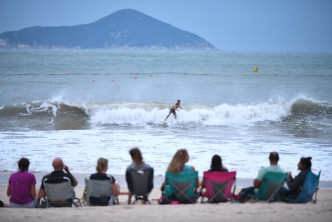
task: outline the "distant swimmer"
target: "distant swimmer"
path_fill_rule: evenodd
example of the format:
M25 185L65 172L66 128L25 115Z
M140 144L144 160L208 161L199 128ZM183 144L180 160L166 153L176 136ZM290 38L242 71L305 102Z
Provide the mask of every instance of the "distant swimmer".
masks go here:
M166 121L171 114L173 114L175 119L177 118L176 111L179 111L177 110L178 108L182 109L182 107L180 105L180 100L177 100L177 103L173 105L169 112L169 114L167 116L164 121Z

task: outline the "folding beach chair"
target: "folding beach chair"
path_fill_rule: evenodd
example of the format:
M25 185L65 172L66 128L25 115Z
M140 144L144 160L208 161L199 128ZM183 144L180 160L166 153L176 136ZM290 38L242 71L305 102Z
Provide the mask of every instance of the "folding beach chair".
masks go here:
M153 188L153 184L154 170L153 168L149 168L142 171L137 171L133 169L128 170L126 173L126 177L128 181L128 187L130 191L135 198L135 201L131 204L135 204L138 200L142 200L147 202L151 205L150 199L149 201L148 197L150 193Z
M316 203L318 189L319 180L321 172L320 170L318 174L319 175L314 174L311 170L307 173L306 179L302 187L301 186L301 191L297 197L297 198L293 200L291 199L286 199L287 202L296 203L306 203L310 201L312 201L315 203ZM313 196L315 195L314 200L313 200Z
M203 181L201 192L201 203L207 203L205 202L214 203L225 202L233 199L234 194L236 186L234 186L233 191L232 193L232 187L236 180L236 173L235 171L233 172L204 172L203 175ZM205 192L202 192L202 191L205 187ZM204 200L207 199L207 201Z
M97 206L106 206L108 205L113 193L112 184L112 180L98 180L85 178L85 181L87 193L87 203L88 205Z
M165 194L166 198L170 198L177 201L181 203L192 203L196 202L199 195L196 191L197 190L198 176L198 172L196 171L182 171L180 172L175 174L169 173L171 172L166 172L166 183L164 191L164 196Z
M72 205L76 206L77 207L81 206L81 203L79 199L74 197L74 191L70 181L68 178L63 178L61 182L57 179L46 179L43 181L45 189L46 195L47 207L72 207ZM63 201L67 203L59 203L59 201Z
M264 176L263 180L258 192L256 194L253 198L257 200L263 200L269 202L271 202L277 193L283 186L285 182L287 177L287 173L275 172L269 172L264 175Z

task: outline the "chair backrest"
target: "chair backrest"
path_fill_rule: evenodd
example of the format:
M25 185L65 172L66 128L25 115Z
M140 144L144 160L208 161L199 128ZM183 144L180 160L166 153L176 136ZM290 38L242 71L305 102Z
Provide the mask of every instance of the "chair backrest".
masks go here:
M236 178L236 173L235 171L231 172L209 172L205 171L207 172L203 172L203 186L204 186L206 190L203 194L204 197L207 197L210 202L215 202L215 203L224 201L232 197L233 194L232 194L231 190Z
M166 196L174 195L176 200L180 202L195 202L199 195L196 192L197 185L198 181L198 172L196 171L182 171L178 173L174 174L171 173L167 171L166 174L166 184L165 188L166 190L166 185L170 190Z
M318 175L316 175L310 170L307 175L306 178L306 179L302 187L302 189L300 193L297 197L294 202L299 203L306 203L312 200L312 198L314 194L318 189L319 180L321 171L319 171Z
M103 196L105 196L109 197L113 194L112 185L112 181L110 180L97 180L86 178L85 179L86 186L87 190L87 193L89 197L94 197L99 198Z
M287 177L287 173L277 172L267 172L264 176L261 186L258 192L255 196L256 199L268 201L271 200L278 191L283 185Z
M150 193L153 188L153 182L154 170L153 168L149 168L142 171L137 171L133 169L132 168L129 172L129 174L131 178L132 186L131 190L132 194L142 196L144 196Z
M47 198L49 199L47 200L65 200L72 199L73 197L73 188L69 179L64 178L63 181L59 182L54 182L54 180L50 179L46 179L43 181Z

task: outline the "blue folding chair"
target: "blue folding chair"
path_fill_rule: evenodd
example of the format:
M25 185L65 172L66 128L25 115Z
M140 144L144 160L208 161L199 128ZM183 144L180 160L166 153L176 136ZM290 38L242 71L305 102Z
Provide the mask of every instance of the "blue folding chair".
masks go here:
M294 199L287 199L288 202L295 203L306 203L310 201L313 201L315 204L316 202L318 189L319 180L321 172L320 170L317 176L316 174L315 174L310 170L307 175L304 183L298 196ZM313 199L314 193L315 194L314 201Z

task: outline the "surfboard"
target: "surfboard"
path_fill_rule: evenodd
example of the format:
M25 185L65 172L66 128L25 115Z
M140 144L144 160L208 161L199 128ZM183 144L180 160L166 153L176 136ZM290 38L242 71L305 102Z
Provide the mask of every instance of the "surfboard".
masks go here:
M168 122L163 120L159 120L162 122L166 124L170 123Z

